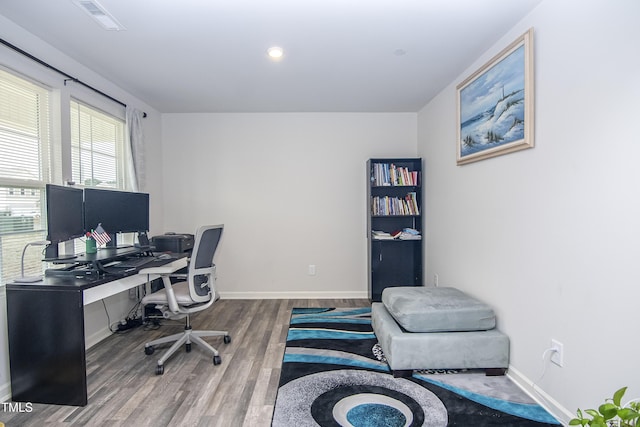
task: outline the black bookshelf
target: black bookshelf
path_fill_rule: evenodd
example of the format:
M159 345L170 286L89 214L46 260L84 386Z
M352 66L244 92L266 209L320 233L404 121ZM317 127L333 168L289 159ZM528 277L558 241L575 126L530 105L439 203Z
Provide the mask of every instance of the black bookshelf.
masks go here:
M421 286L423 273L422 268L423 249L422 236L422 158L378 158L367 160L367 209L368 285L369 299L373 302L380 301L382 292L385 288L395 286Z

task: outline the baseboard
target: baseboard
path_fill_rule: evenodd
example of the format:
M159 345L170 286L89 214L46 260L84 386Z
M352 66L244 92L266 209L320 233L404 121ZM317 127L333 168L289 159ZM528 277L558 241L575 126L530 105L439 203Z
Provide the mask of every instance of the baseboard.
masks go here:
M575 415L560 404L533 382L512 366L509 365L507 376L526 393L555 417L564 425L568 425L569 422Z
M0 384L0 402L5 402L10 401L11 397L11 394L10 383L5 383L7 384Z
M85 336L85 349L89 349L111 335L113 333L106 327L103 328L88 336Z
M224 299L368 299L368 293L365 291L325 291L293 292L289 291L287 292L219 292L221 298Z

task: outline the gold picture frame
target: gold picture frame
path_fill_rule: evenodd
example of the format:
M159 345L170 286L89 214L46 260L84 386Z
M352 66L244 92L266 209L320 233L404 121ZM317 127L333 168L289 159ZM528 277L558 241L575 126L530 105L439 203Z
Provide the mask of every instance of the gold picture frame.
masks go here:
M457 87L457 166L534 147L534 101L533 28L531 28L461 83Z

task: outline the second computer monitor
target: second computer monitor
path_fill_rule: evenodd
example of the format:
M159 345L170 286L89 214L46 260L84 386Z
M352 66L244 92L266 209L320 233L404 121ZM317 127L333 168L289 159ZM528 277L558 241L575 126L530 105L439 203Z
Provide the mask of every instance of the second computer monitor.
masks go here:
M87 232L95 229L100 223L105 231L111 234L122 232L144 232L149 230L149 194L143 193L106 190L102 189L86 188L84 192L84 225Z

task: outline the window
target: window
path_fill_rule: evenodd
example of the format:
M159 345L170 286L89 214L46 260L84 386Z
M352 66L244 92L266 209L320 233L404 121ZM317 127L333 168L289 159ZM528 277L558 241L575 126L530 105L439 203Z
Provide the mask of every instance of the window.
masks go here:
M72 100L71 105L71 134L72 178L78 184L89 187L102 187L124 189L126 188L124 164L124 122L101 111Z
M20 275L22 250L27 243L44 239L46 234L43 211L44 207L44 184L50 180L50 137L49 90L0 69L0 283L7 283ZM35 246L25 254L25 275L39 274L42 269L41 254Z
M72 99L70 105L70 123L52 123L52 117L60 117L60 108L64 108L64 97L52 96L50 89L0 68L0 286L20 276L22 251L27 243L46 239L45 183L62 184L62 177L70 177L79 186L111 188L125 190L129 188L127 162L130 151L125 149L125 125L124 120ZM42 263L42 247L32 246L25 251L24 273L31 276L41 274L46 265ZM63 254L74 246L76 253L84 252L84 242L78 239L64 247ZM122 243L133 243L133 236L123 236ZM61 130L52 137L50 128ZM53 99L61 100L54 103Z
M71 132L72 180L81 186L120 189L126 189L127 183L125 177L124 122L121 120L99 110L76 101L72 99L70 108L71 116ZM75 253L85 252L84 241L76 239L74 246ZM124 236L118 240L123 243L133 243L133 236Z

